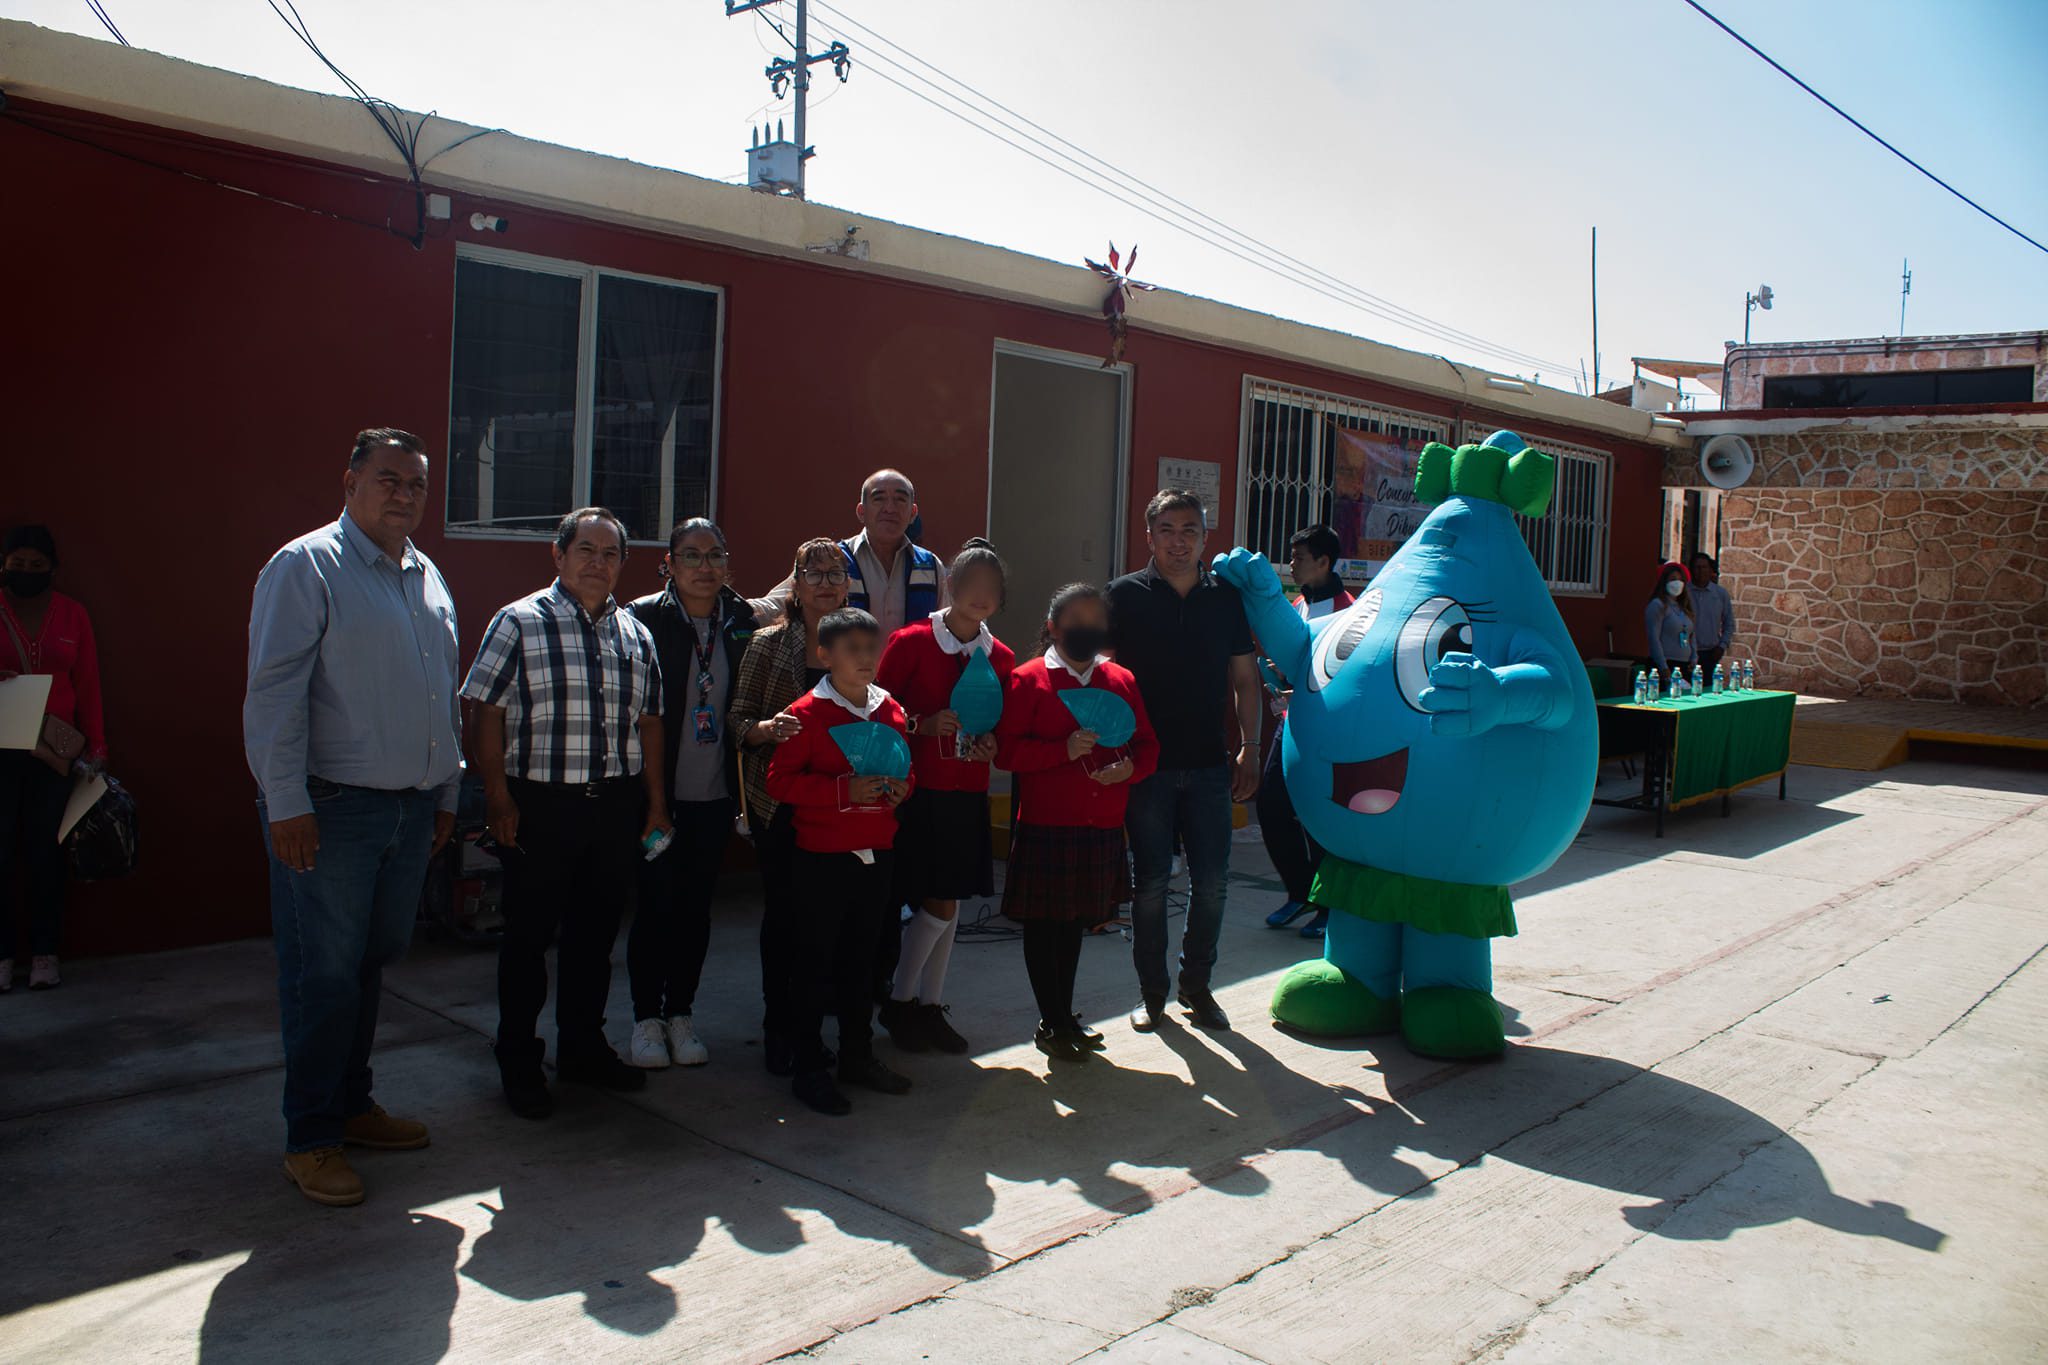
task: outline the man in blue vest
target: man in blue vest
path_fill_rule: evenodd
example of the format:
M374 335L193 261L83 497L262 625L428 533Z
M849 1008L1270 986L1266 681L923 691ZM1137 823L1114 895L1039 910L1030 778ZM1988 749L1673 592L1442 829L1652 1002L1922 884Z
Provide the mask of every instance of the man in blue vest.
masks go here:
M866 610L880 621L885 639L903 626L921 622L945 605L947 590L945 565L936 555L911 541L908 534L919 513L913 484L901 471L885 468L870 475L862 484L856 514L864 529L852 538L839 541L849 579L848 605ZM757 619L765 623L781 618L794 584L787 578L754 604Z

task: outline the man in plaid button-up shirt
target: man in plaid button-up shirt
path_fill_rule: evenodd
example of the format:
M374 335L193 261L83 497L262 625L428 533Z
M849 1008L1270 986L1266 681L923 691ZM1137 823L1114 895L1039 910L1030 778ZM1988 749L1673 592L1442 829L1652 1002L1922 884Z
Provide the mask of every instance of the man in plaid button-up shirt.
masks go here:
M522 1117L543 1118L552 1110L536 1028L547 993L545 952L558 935L557 1075L623 1090L640 1089L646 1076L620 1060L602 1035L612 948L642 843L669 828L662 764L644 760L664 753L660 674L653 637L611 597L626 554L626 528L605 508L583 508L569 514L558 527L553 553L558 577L549 588L504 606L491 621L462 691L477 706L475 747L487 794L490 830L503 851L505 927L500 947L497 1055L508 1103Z

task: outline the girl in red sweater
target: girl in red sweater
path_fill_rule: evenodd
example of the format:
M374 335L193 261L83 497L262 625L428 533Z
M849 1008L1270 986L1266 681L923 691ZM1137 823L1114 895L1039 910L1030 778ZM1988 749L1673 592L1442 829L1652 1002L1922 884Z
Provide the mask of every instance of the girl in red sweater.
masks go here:
M1152 775L1157 765L1158 745L1133 675L1100 654L1108 641L1109 603L1103 588L1079 583L1062 588L1052 599L1041 640L1047 651L1016 668L998 735L997 764L1017 775L1018 818L1006 875L1002 913L1024 925L1024 955L1041 1016L1036 1045L1055 1059L1081 1060L1102 1047L1101 1035L1084 1028L1071 1003L1083 936L1130 898L1130 874L1123 824L1129 786ZM1096 733L1082 728L1059 694L1084 687L1114 692L1130 705L1137 727L1128 744L1112 751L1099 748Z
M860 722L875 722L907 733L903 709L873 682L882 642L879 623L865 611L845 607L826 616L816 627L816 659L828 674L784 713L796 721L795 732L776 745L764 778L769 797L792 812L796 848L791 855L797 964L791 1014L795 1056L794 1093L819 1112L843 1116L852 1107L828 1071L821 1024L826 1013L838 1014L838 1082L890 1094L907 1093L911 1082L873 1056L871 974L880 924L894 906L892 878L897 805L910 793L914 780L857 774L831 731Z
M952 707L954 690L976 653L986 656L999 682L1006 690L1015 664L1014 651L994 638L986 622L1005 604L1006 568L988 540L970 539L948 568L951 606L894 633L883 654L876 679L908 712L918 789L900 809L896 885L903 902L919 908L905 928L889 1000L879 1017L897 1045L908 1051L968 1052L970 1044L949 1024L942 999L960 900L994 894L993 857L988 791L996 744L994 734L967 735Z

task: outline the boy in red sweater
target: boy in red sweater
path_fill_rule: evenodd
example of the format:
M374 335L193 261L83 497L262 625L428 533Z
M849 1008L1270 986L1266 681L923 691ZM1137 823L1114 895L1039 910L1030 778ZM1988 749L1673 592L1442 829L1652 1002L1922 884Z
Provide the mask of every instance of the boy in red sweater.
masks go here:
M907 1092L911 1082L873 1056L871 969L882 918L894 907L892 880L897 807L911 790L911 780L857 775L830 731L869 720L908 734L902 707L873 682L882 645L880 624L865 611L848 608L827 615L816 627L816 657L828 675L789 708L800 730L775 748L764 777L769 797L791 809L796 843L791 870L800 942L792 1036L797 1052L794 1094L814 1110L839 1116L852 1108L828 1071L821 1024L826 1013L837 1013L839 1023L838 1082L896 1095Z

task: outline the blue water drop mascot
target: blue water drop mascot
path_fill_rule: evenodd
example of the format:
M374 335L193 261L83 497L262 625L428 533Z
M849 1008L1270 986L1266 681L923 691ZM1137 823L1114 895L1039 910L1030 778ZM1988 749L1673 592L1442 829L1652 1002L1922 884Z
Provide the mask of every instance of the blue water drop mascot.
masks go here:
M1309 624L1291 609L1265 556L1236 548L1215 561L1216 575L1238 587L1264 651L1294 684L1281 750L1286 785L1303 825L1328 853L1314 881L1312 901L1331 910L1323 958L1290 968L1275 990L1270 1010L1277 1021L1303 1034L1338 1038L1399 1030L1413 1052L1446 1059L1494 1056L1504 1049L1503 1017L1492 995L1491 939L1518 931L1508 885L1547 869L1575 836L1589 807L1597 764L1597 719L1589 677L1514 518L1543 516L1553 493L1555 459L1502 430L1478 445L1427 444L1417 460L1416 499L1435 507L1350 608Z

